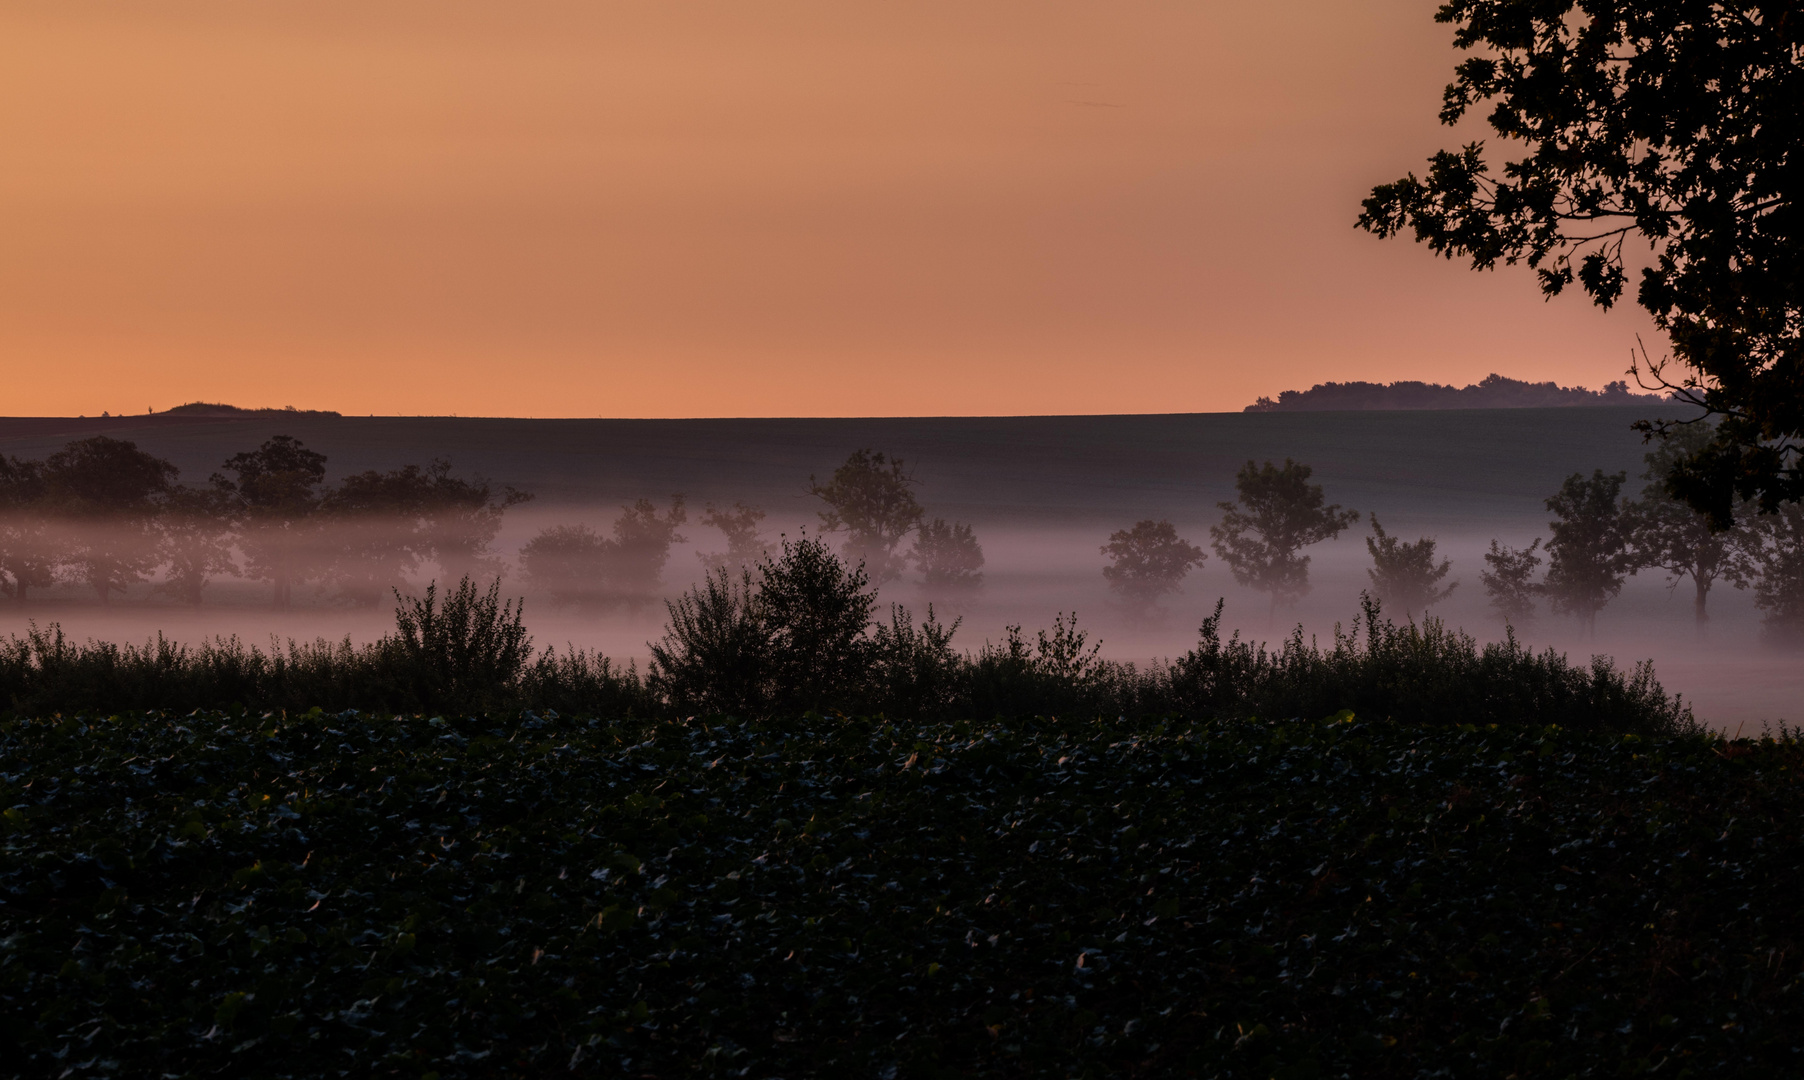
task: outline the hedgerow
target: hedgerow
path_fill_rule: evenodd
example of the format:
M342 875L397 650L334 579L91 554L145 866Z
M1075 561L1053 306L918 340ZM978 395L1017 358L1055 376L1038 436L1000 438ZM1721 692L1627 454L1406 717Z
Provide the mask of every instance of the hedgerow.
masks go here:
M999 716L1173 717L1322 716L1341 709L1416 724L1526 723L1648 735L1687 732L1696 726L1688 706L1663 690L1648 663L1623 671L1605 656L1581 666L1550 650L1535 654L1514 638L1484 644L1435 620L1397 625L1366 597L1357 618L1323 646L1297 632L1274 648L1221 635L1222 605L1202 623L1197 645L1174 661L1139 665L1104 659L1072 615L1029 639L1016 627L972 653L954 649L956 627L892 606L886 619L873 619L876 598L859 568L848 568L816 540L786 544L783 556L735 582L723 571L672 604L665 638L653 646L649 675L584 650L534 652L518 606L500 601L498 583L482 595L467 579L447 595L401 600L396 633L364 647L323 641L259 650L231 638L189 647L160 638L143 646L69 642L56 627L0 641L0 703L19 715L156 708L359 709L394 712L551 710L616 716L669 717L699 714L782 716L823 709L928 721Z
M234 712L0 719L0 1074L14 1076L1012 1076L1796 1075L1800 1068L1800 753L1796 742L1626 736L1532 724L1427 726L1357 718L1135 722L1051 718L913 723L820 714L762 721L581 718L550 713L422 716Z

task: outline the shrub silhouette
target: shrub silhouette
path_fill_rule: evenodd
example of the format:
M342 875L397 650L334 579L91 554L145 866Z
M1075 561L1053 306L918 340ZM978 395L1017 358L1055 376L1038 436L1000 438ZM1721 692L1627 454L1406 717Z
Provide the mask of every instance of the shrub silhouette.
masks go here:
M387 641L405 672L415 699L427 708L475 710L490 704L504 704L531 657L531 641L522 624L523 606L515 601L501 602L499 579L481 594L466 576L440 603L435 584L428 584L423 597L403 597L396 591L396 635Z

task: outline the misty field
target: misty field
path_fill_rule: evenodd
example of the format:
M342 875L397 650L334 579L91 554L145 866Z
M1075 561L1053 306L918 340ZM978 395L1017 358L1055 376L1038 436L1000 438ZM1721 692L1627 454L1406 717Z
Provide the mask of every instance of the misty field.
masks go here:
M1795 1075L1800 1065L1800 757L1793 743L1582 733L1540 726L1420 728L1353 717L1123 724L1048 719L903 725L876 719L610 721L547 715L411 717L315 711L304 715L209 713L14 719L0 723L4 784L0 1074L12 1076L1002 1076Z
M1295 459L1313 466L1331 501L1378 516L1397 535L1436 537L1459 587L1435 614L1481 637L1498 639L1503 628L1477 578L1490 540L1523 546L1548 532L1547 499L1572 472L1626 471L1634 494L1647 448L1628 425L1646 410L1633 407L1397 412L1080 417L701 420L518 420L436 417L128 417L73 419L0 419L0 451L20 457L45 456L74 439L98 435L129 439L179 467L183 483L201 483L230 456L278 434L292 434L328 457L329 479L448 457L459 476L477 476L530 493L534 499L507 512L494 548L510 560L543 528L577 524L605 531L634 500L684 494L692 510L742 501L768 510L764 539L818 527L808 478L827 476L855 446L880 446L907 460L920 498L933 514L972 523L988 557L982 591L950 602L908 579L884 583L882 600L963 619L956 645L969 651L1003 639L1008 625L1043 626L1073 610L1110 658L1144 661L1182 651L1218 597L1226 598L1226 626L1264 640L1282 639L1295 625L1323 639L1358 613L1358 594L1369 587L1363 526L1310 550L1312 590L1268 620L1266 599L1234 582L1218 559L1205 564L1152 620L1121 611L1100 573L1099 543L1137 519L1167 518L1190 540L1204 542L1245 461ZM1601 614L1594 637L1570 619L1547 614L1515 626L1521 640L1582 656L1603 652L1627 663L1649 657L1706 721L1732 732L1795 716L1804 668L1763 642L1750 594L1722 585L1712 593L1710 633L1701 640L1690 622L1689 582L1669 591L1661 571L1645 570ZM60 623L71 637L142 642L160 633L193 644L219 633L261 644L271 637L372 640L388 626L385 607L347 606L329 591L297 588L294 611L270 611L267 585L223 575L210 584L200 607L174 604L139 585L104 610L76 585L36 591L29 603L0 603L0 633ZM665 619L661 603L601 615L559 606L510 562L505 588L528 599L528 622L541 641L572 644L643 665ZM674 597L703 573L702 556L722 545L714 530L691 519L663 574L662 596ZM417 591L436 570L428 564L403 591Z

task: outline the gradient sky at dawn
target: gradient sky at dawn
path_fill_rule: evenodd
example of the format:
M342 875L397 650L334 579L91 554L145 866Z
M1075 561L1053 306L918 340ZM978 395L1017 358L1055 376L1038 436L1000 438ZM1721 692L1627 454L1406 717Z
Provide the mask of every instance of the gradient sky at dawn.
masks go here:
M643 0L94 2L34 0L0 7L0 415L138 412L197 399L365 412L561 416L872 415L1217 411L1327 379L1474 381L1490 372L1593 386L1621 377L1637 332L1660 348L1638 308L1601 313L1576 296L1544 304L1523 269L1480 275L1405 241L1382 242L1351 228L1363 194L1462 138L1434 121L1456 55L1428 0L846 2L842 0Z

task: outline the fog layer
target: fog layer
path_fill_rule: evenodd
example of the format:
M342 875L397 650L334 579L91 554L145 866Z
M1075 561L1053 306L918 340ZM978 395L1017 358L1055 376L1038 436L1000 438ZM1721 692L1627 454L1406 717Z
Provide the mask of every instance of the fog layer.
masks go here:
M344 420L311 422L289 432L327 455L333 476L448 458L458 472L532 492L534 501L508 509L494 543L507 593L526 597L527 622L538 644L592 648L642 664L665 619L660 601L702 577L705 556L725 550L727 538L699 520L704 505L742 502L766 510L761 537L772 546L821 524L807 486L864 445L903 457L927 514L971 523L985 555L982 589L968 595L933 595L915 571L880 586L880 600L963 620L954 643L973 650L1017 624L1031 632L1072 611L1109 657L1135 660L1178 655L1193 645L1200 620L1222 599L1227 628L1270 641L1298 632L1324 639L1354 619L1367 578L1369 520L1310 550L1310 591L1273 615L1266 595L1239 587L1214 553L1150 614L1125 607L1103 579L1101 546L1112 532L1146 518L1169 519L1184 538L1206 550L1219 501L1233 498L1233 471L1246 460L1295 458L1312 465L1331 503L1380 514L1387 530L1406 539L1434 535L1459 587L1429 613L1486 640L1505 633L1477 577L1491 540L1519 546L1549 534L1543 500L1571 472L1627 471L1627 494L1640 491L1642 444L1627 428L1633 410L1573 409L1454 413L1072 418L944 421L698 421L681 423ZM1599 615L1595 636L1548 610L1514 628L1519 640L1579 656L1607 654L1624 664L1651 657L1664 684L1694 703L1701 720L1730 730L1795 717L1804 664L1767 640L1748 594L1720 583L1710 596L1711 621L1701 635L1693 620L1690 582L1673 589L1655 569L1638 573ZM142 640L157 633L188 642L211 636L374 639L391 627L390 604L351 603L330 581L296 586L292 610L272 611L270 584L223 575L209 582L199 607L178 604L140 583L103 608L89 589L66 582L0 604L0 634L55 622L76 638ZM681 493L689 509L656 586L638 603L563 604L520 569L519 551L548 527L585 525L605 537L630 501L647 497L663 507ZM114 426L105 431L177 463L184 482L199 483L226 458L275 433L280 421ZM16 457L47 454L91 427L0 420L0 449ZM417 591L441 572L428 560L394 584Z

